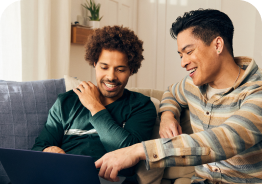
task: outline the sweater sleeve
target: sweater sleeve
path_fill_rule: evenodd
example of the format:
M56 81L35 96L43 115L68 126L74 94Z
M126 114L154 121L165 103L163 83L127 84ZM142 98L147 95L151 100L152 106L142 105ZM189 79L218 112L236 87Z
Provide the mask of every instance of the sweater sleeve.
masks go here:
M262 119L261 115L262 105L262 87L249 91L246 95L245 99L241 100L240 108L225 121L224 123L217 127L189 135L184 134L168 139L159 139L143 142L145 152L147 157L146 162L148 170L149 169L161 167L184 166L190 165L194 166L228 159L234 156L242 153L262 141Z
M151 135L153 127L155 123L156 117L156 110L154 105L149 98L146 103L143 103L132 112L126 122L124 128L117 124L110 114L106 109L100 111L90 118L91 123L98 133L101 141L105 148L108 152L113 151L117 149L129 146L140 142L149 139Z
M187 108L188 106L187 101L185 95L184 89L187 78L185 78L180 82L172 85L168 87L167 91L164 92L160 105L160 109L159 114L164 113L162 112L168 111L172 112L177 120L181 119L180 118L180 115L183 108Z
M64 133L63 127L61 123L61 117L60 113L61 109L61 103L59 99L60 98L58 98L50 110L48 116L47 121L43 129L37 138L36 137L35 143L32 148L32 150L38 151L42 151L46 148L50 146L56 146L61 147L61 145Z

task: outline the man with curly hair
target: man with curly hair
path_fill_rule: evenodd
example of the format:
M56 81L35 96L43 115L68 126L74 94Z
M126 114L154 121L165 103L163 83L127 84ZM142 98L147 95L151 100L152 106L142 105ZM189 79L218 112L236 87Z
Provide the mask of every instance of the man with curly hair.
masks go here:
M143 54L142 42L130 29L117 26L108 26L101 29L96 29L93 34L89 37L86 46L86 53L85 58L95 69L97 86L90 82L83 82L75 89L59 95L57 100L51 109L45 126L41 133L36 139L35 143L32 149L37 151L86 155L92 156L95 161L102 157L105 153L141 142L150 139L153 127L156 117L156 109L150 98L136 92L132 92L124 88L130 76L136 73L140 67L143 59ZM123 171L122 175L127 176L134 174L134 169Z

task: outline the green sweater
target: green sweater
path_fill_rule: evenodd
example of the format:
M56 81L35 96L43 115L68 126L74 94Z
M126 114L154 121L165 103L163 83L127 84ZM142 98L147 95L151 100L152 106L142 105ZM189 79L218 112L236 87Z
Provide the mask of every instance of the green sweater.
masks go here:
M47 147L52 146L57 146L64 150L67 154L87 155L93 157L95 161L108 152L150 139L153 127L156 117L156 110L154 105L149 98L139 93L128 91L130 90L125 89L123 95L116 101L106 106L106 109L100 111L93 116L91 114L89 110L83 106L78 97L72 90L63 94L59 95L57 100L50 110L46 124L40 135L36 139L35 143L32 149L37 151L41 151ZM93 133L95 131L98 133Z

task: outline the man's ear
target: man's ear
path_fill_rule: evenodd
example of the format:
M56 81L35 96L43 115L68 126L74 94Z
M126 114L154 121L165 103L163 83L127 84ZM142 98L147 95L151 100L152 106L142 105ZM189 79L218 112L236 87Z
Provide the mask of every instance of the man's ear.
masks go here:
M94 61L94 67L95 69L96 64Z
M133 73L133 69L131 69L130 72L130 77Z
M218 54L222 53L224 46L224 41L222 37L219 36L215 38L213 42L214 42L215 47L217 54Z

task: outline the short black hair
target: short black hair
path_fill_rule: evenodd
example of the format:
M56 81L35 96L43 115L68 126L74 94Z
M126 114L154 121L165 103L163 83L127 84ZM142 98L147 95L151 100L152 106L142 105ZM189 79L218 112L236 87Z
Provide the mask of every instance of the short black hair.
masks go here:
M193 28L192 34L197 38L201 39L205 44L209 46L212 41L218 36L221 36L223 39L226 47L229 52L232 56L234 56L233 51L233 41L234 27L232 22L230 18L224 13L218 10L210 9L197 9L199 10L194 10L189 12L183 13L185 14L181 17L180 15L172 25L172 28L170 29L170 33L173 38L177 40L177 35L184 30L188 29L189 28Z

